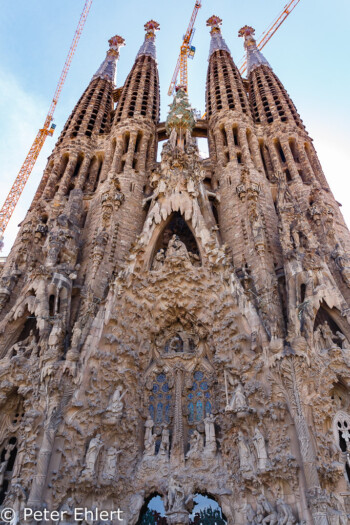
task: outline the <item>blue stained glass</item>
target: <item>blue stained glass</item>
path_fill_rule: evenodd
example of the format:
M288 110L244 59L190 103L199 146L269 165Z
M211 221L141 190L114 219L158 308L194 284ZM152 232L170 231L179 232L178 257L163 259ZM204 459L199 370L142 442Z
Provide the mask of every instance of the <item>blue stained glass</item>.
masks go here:
M192 386L192 390L194 391L197 390L198 386L197 383L194 382Z
M202 381L204 382L200 383L200 388L204 391L208 389L208 383L206 381Z
M211 413L211 404L208 400L205 405L205 414L207 415Z
M169 387L167 383L165 383L162 387L162 391L164 392L168 392L169 391Z
M192 399L194 397L193 393L189 393L188 396L189 399Z
M202 396L202 392L198 392L196 393L197 397L201 397Z
M161 399L163 396L160 392L157 397L159 398L157 399Z
M171 394L168 394L166 397L166 399L170 400L171 398Z
M210 398L210 392L205 392L205 394L204 394L206 398Z
M197 401L196 404L196 421L201 421L203 418L203 405L201 401Z
M196 371L194 374L194 379L198 381L202 379L203 379L203 373L199 371Z
M155 396L151 395L149 397L149 401L153 402L155 398L153 397Z
M165 408L165 419L166 423L169 423L170 421L170 406L168 403Z
M157 423L161 423L163 419L163 405L162 403L158 403L157 405L156 422Z
M159 386L155 384L154 383L152 391L155 393L158 392L159 388Z
M152 419L154 420L154 407L153 405L149 405L149 412Z
M162 373L158 375L157 378L157 382L162 383L165 381L166 377L164 373Z
M188 419L190 423L194 421L194 406L192 402L191 402L189 403L188 404Z

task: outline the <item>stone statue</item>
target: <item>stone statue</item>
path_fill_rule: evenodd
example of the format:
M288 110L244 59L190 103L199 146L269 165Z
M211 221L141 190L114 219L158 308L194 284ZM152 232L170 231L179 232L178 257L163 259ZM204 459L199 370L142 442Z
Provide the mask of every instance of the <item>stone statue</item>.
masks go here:
M232 396L231 400L227 406L226 407L226 411L241 412L245 412L248 408L248 406L243 387L241 383L238 383L238 384L235 391Z
M89 479L93 478L95 471L95 466L99 455L100 449L104 446L99 433L95 438L91 439L86 455L85 460L85 468L82 473L82 477Z
M266 470L266 469L268 465L268 456L266 448L265 440L262 434L258 428L256 426L255 431L252 440L255 448L256 450L258 461L258 469L261 470Z
M350 350L350 344L348 340L341 332L337 331L336 334L336 335L341 342L341 348L344 350Z
M167 498L167 512L171 511L174 512L178 511L182 511L184 506L185 495L183 490L179 483L172 477L169 482Z
M276 502L276 504L278 515L278 525L294 525L296 524L296 520L294 516L290 506L284 502L283 498L278 498Z
M148 436L147 442L145 438L144 447L144 456L146 457L150 457L155 455L155 448L156 434L152 433Z
M203 439L200 433L196 430L195 429L190 438L190 448L186 455L186 459L188 459L191 457L196 456L203 451Z
M108 448L107 452L105 456L104 468L102 476L103 479L108 480L114 480L116 476L118 455L123 451L117 449L117 448L113 446L109 448Z
M145 423L145 429L144 444L146 448L146 444L150 439L152 435L152 431L154 426L154 424L153 420L150 415L149 415Z
M124 407L123 398L127 391L123 391L123 385L118 385L106 410L106 415L105 419L110 423L116 423L121 416Z
M268 524L271 525L277 525L278 521L278 517L272 506L269 502L264 495L259 495L257 503L257 519L258 523L262 523L264 525Z
M177 258L183 260L189 260L189 255L187 249L185 245L180 239L177 235L173 235L169 242L166 254L166 258Z
M348 256L340 244L336 244L336 246L331 255L334 260L337 267L341 274L343 280L346 285L350 288L350 261Z
M152 270L154 270L156 271L162 268L165 258L165 253L164 249L160 249L156 254L154 258Z
M246 518L247 520L247 525L257 525L258 522L256 520L256 514L251 504L247 503L245 507Z
M244 472L248 473L253 471L252 461L252 457L251 452L249 446L246 442L243 434L240 430L238 436L238 444L240 464L240 469Z
M216 419L212 414L208 414L204 419L205 431L205 452L216 452L216 445L215 424L215 419Z
M162 434L160 447L159 452L160 455L166 455L166 457L169 453L170 443L170 431L168 427L164 426L162 430Z

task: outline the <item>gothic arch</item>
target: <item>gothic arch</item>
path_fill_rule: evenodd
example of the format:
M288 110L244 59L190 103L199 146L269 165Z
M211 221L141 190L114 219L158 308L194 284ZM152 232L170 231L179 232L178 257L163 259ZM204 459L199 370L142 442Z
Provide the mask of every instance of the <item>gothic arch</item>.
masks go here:
M158 492L154 491L146 498L144 503L140 511L139 518L135 525L148 525L152 523L159 525L167 525L168 521L166 517L165 509L163 501L163 496Z
M197 490L193 498L194 502L194 506L192 512L190 516L190 525L196 525L202 523L214 523L217 525L227 525L227 517L223 514L221 506L218 502L215 497L210 494L206 491Z
M173 212L165 221L156 226L150 241L146 254L146 263L149 269L151 269L156 255L162 248L165 252L170 240L173 235L177 235L179 237L180 241L184 243L188 252L193 254L199 258L200 265L202 264L203 252L201 244L196 238L193 228L190 222L185 220L184 216L179 212Z
M335 335L337 331L342 332L350 343L350 328L348 322L342 316L337 308L330 308L323 300L315 316L314 325L314 332L319 324L326 321L329 325L332 331Z

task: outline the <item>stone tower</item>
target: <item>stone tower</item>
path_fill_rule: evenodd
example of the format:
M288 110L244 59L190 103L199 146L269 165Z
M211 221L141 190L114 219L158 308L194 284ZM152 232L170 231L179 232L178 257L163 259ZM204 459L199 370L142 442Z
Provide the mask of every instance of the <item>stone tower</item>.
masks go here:
M1 274L0 290L0 400L0 507L13 509L12 523L37 523L32 512L42 513L42 523L183 524L197 523L295 525L345 525L350 517L350 282L350 235L320 166L313 144L287 91L257 47L251 26L240 29L247 53L247 79L242 79L221 33L221 20L214 15L207 21L211 35L206 93L207 119L196 120L185 91L178 89L165 123L159 123L159 85L155 46L156 21L145 23L146 36L123 87L115 86L116 65L123 38L112 37L107 55L68 120L48 161L41 183ZM209 159L201 159L195 138L208 137ZM158 142L165 139L160 162L156 162Z

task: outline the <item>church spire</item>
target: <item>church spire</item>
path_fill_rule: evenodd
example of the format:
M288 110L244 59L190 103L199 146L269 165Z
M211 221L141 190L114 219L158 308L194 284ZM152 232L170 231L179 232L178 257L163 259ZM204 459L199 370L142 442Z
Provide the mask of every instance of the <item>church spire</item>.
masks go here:
M244 37L244 46L247 52L247 76L257 67L264 65L272 68L268 62L264 56L257 47L256 41L254 37L255 31L252 27L246 25L239 30L238 36Z
M115 84L116 82L116 73L117 61L119 57L119 48L125 45L125 40L117 34L108 41L110 46L107 52L106 57L99 68L95 74L92 78L92 80L99 78L109 80Z
M155 61L156 59L155 34L155 33L160 27L158 23L154 20L150 20L144 25L146 32L145 39L137 55L137 58L143 55L147 55L153 57Z
M207 20L206 25L212 28L210 32L211 36L211 41L209 55L209 59L213 53L218 50L222 50L227 51L230 55L230 50L227 45L223 37L222 36L220 27L222 23L222 19L214 15Z

